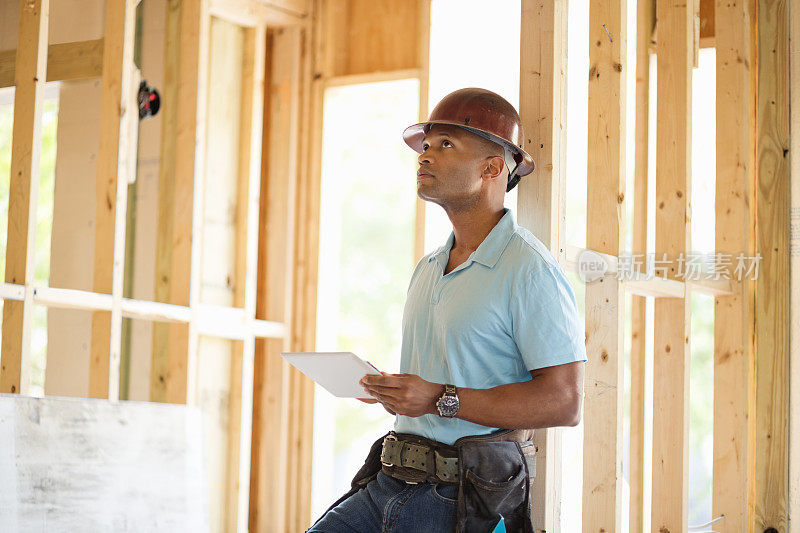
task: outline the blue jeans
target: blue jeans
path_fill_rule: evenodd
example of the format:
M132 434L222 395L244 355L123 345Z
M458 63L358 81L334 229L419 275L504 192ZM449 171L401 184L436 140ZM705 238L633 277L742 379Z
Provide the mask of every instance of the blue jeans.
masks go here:
M368 533L377 532L422 533L453 532L456 523L457 499L458 486L454 485L425 483L410 484L379 472L375 480L329 511L310 528L307 533L330 533L349 532Z

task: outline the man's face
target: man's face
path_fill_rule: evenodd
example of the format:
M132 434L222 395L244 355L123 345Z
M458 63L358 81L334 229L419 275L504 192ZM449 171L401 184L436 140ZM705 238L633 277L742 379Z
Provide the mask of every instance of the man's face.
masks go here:
M445 206L460 206L472 203L480 195L481 190L493 185L483 178L487 165L494 155L502 155L502 148L460 127L434 124L424 138L422 146L423 151L418 158L420 167L417 174L417 193L420 198ZM504 175L502 164L500 162L500 172ZM499 164L495 158L494 165Z

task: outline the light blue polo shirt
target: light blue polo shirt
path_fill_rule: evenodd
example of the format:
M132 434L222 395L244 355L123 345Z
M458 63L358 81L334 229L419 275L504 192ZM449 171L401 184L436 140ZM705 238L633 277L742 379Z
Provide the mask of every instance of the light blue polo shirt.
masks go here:
M416 266L409 285L402 324L401 373L417 374L427 381L469 388L489 388L504 384L531 380L530 370L578 361L586 361L584 329L579 317L574 292L562 268L546 247L528 230L517 225L510 210L506 209L505 214L470 257L450 273L443 275L454 240L452 231L446 244L423 258ZM450 444L462 436L490 433L496 429L455 418L447 419L434 414L411 417L397 415L394 431L415 434Z

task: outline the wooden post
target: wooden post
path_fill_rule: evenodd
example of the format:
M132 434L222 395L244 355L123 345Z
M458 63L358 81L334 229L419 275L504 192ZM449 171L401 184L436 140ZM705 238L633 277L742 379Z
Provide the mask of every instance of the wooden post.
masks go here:
M261 157L261 234L259 240L257 317L284 322L289 329L292 317L294 274L294 229L297 215L292 212L298 192L298 157L302 32L297 27L268 31L265 77L268 82L265 92L263 138ZM252 474L250 482L250 529L254 531L275 531L294 530L288 520L289 501L296 496L289 486L291 467L289 444L292 427L290 408L300 399L293 396L290 369L279 353L288 350L289 341L287 328L287 338L258 340L256 347L252 442Z
M236 234L236 268L234 286L234 305L245 309L246 316L250 319L255 318L255 309L261 170L262 131L266 42L266 29L261 26L244 30L243 41L239 166L237 189ZM228 483L227 523L230 530L247 531L250 494L251 442L253 418L253 374L255 339L251 333L245 340L233 342L231 361L231 382L229 412L228 466L229 470Z
M672 279L679 279L678 258L690 250L691 119L691 78L694 46L693 5L682 0L662 0L657 3L658 35L657 96L656 214L655 259L669 261L667 268L658 267L654 273ZM689 362L690 307L691 295L688 291L680 298L656 298L654 314L654 382L652 512L651 530L656 531L684 531L688 526L688 482Z
M119 400L119 374L121 339L121 314L118 303L121 297L124 242L128 181L125 173L128 159L130 120L138 120L138 109L132 94L131 79L133 68L133 54L136 0L108 0L106 4L102 79L100 147L98 157L97 170L93 292L110 294L118 301L111 312L95 311L92 316L92 329L90 359L89 396Z
M42 96L47 68L49 0L20 0L18 43L16 53L14 118L13 122L5 277L5 283L25 285L24 301L5 300L3 307L2 332L2 350L0 354L0 392L27 394L29 389L30 361L30 339L33 308L31 283L33 279L36 214L41 146L41 128Z
M419 121L427 120L429 112L429 104L428 100L429 86L430 33L431 0L418 0L419 4L419 73ZM417 197L415 205L414 263L418 262L424 256L425 244L425 217L426 210L425 201Z
M605 276L586 285L585 323L587 348L586 397L584 408L583 531L618 531L622 529L622 427L624 381L624 290L620 276ZM598 252L618 256L624 246L625 214L625 105L627 36L625 0L595 0L590 7L588 118L587 228L587 247Z
M157 245L156 280L156 297L169 303L192 307L192 319L189 324L154 324L151 400L174 403L194 403L195 373L197 353L197 305L199 301L199 261L202 244L202 218L205 141L205 128L208 61L208 37L209 29L208 0L172 0L168 3L165 51L165 86L162 143L162 163L159 188L159 232Z
M566 124L567 18L567 2L563 0L522 0L520 72L520 111L525 137L525 145L537 165L531 179L523 179L518 186L518 219L520 224L530 229L550 250L557 258L564 245L564 223ZM561 427L535 431L534 439L539 451L537 455L537 477L532 491L533 507L533 523L536 530L557 531L561 497Z
M755 348L754 344L755 304L755 282L745 277L739 281L732 275L733 295L715 297L714 340L714 444L712 517L724 516L720 531L746 531L753 522L752 509L755 486ZM755 123L754 90L751 79L753 33L751 25L751 1L719 3L715 9L716 75L716 191L715 252L721 254L730 254L734 266L736 254L754 255L756 242L753 223L755 214L754 196L755 178L751 137Z
M326 45L320 37L321 24L316 28L310 24L303 29L302 80L302 115L300 142L300 160L298 170L298 190L296 196L294 277L293 302L290 337L290 348L294 351L314 350L316 343L317 290L318 282L321 173L321 153L324 83L324 79L317 79L316 69L321 67ZM299 422L296 426L297 482L295 486L299 492L289 512L288 524L298 530L306 529L311 521L311 492L303 487L310 487L313 449L313 418L315 395L315 386L311 380L300 378L301 409Z
M301 52L298 59L301 67L299 74L300 97L298 147L297 190L294 195L295 215L292 233L294 240L294 260L292 264L294 286L291 294L289 347L294 351L315 350L316 336L317 296L319 254L319 241L321 173L311 173L312 158L322 154L315 151L312 142L313 136L309 129L321 115L321 110L314 107L314 96L312 84L314 59L314 36L313 29L310 24L301 28L300 36ZM295 422L290 425L288 487L292 489L287 514L287 524L290 529L301 531L307 529L311 519L311 495L313 444L313 424L315 383L292 368L293 380L291 385L297 408L293 416Z
M761 532L771 527L780 532L787 531L788 463L787 434L788 414L788 392L789 293L786 289L789 282L789 154L789 74L788 11L790 2L783 0L758 0L757 11L757 83L755 148L756 166L755 206L756 216L756 251L761 257L756 284L756 321L755 330L756 356L755 507L755 530Z
M800 399L800 374L797 370L800 363L800 318L797 313L800 309L800 231L800 165L800 140L800 91L790 89L790 121L791 185L790 274L791 278L790 301L790 360L789 407L789 494L787 511L790 516L800 516ZM790 9L790 87L800 87L800 9Z
M159 157L158 202L154 291L154 297L157 302L171 303L170 296L171 263L172 257L174 191L177 128L178 74L180 54L180 0L166 0L163 83L161 90L161 144ZM150 392L150 401L166 402L167 394L168 358L170 324L161 322L153 322Z
M655 0L637 0L636 44L635 166L633 209L633 255L644 258L647 251L647 238L648 216L647 210L649 157L648 150L649 135L650 63L650 45L655 22ZM629 531L644 531L644 478L645 402L645 363L647 351L646 338L646 297L631 295L631 371L629 484L630 488Z

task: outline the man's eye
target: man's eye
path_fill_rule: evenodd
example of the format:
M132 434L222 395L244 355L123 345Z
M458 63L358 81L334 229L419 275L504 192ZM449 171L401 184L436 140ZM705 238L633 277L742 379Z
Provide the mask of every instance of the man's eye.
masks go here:
M422 147L423 152L430 146L426 144L423 144Z
M449 140L444 140L443 142L443 146L447 147L451 147L452 145Z

